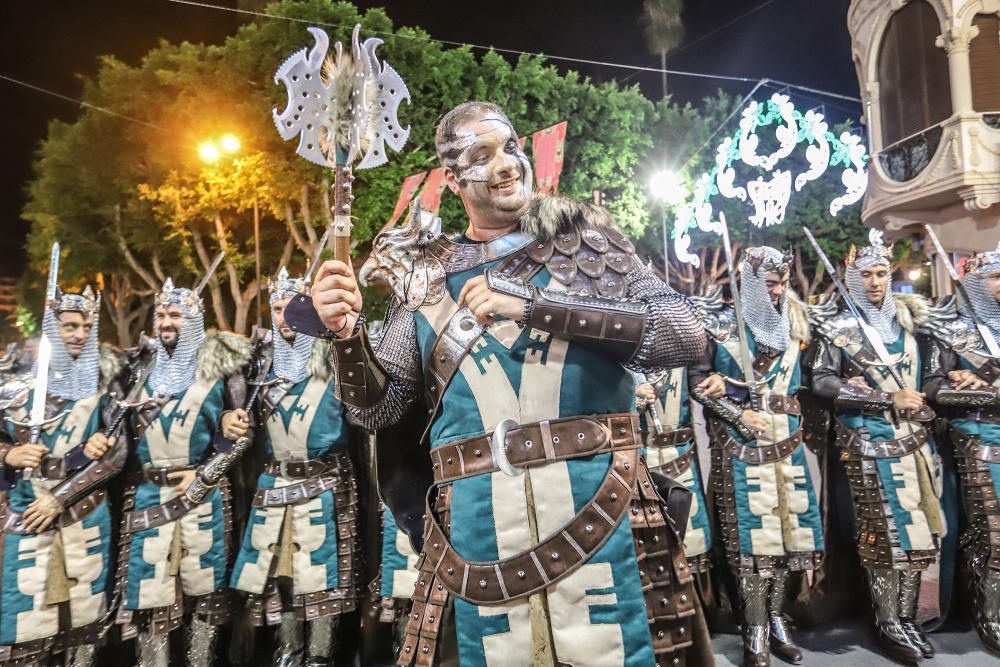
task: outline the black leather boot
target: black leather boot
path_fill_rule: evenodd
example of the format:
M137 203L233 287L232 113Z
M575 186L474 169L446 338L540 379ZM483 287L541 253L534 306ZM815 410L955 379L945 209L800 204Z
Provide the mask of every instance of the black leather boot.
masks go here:
M770 637L770 648L772 653L781 659L792 664L800 665L803 659L801 650L795 643L792 637L790 629L782 610L785 601L788 570L775 570L770 589L768 610Z
M994 653L1000 654L1000 579L992 577L977 577L976 586L975 623L976 629L983 643Z
M912 572L902 571L900 575L900 609L899 613L900 621L906 630L911 636L925 658L932 658L935 654L934 648L927 638L921 626L915 620L920 587L920 578L922 574L918 571Z
M899 619L900 582L899 573L891 569L873 569L867 569L869 578L870 590L874 603L876 622L876 640L883 652L888 656L898 661L915 664L924 658L923 652Z

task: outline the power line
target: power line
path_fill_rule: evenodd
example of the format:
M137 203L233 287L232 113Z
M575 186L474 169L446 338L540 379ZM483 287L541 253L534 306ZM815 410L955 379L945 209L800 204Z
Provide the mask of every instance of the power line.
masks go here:
M753 83L759 79L747 77L711 74L659 68L596 60L553 55L492 46L487 46L435 38L381 31L371 31L376 35L435 42L451 46L466 46L474 49L495 51L501 53L538 57L553 60L643 72L720 80L744 83ZM349 28L353 26L276 15L238 8L226 7L194 0L168 0L173 3L273 19L280 19L299 23L336 28ZM815 89L808 89L834 97L838 97L860 103L860 99L853 98ZM806 88L792 84L783 84L795 87Z
M167 129L145 121L72 97L32 84L1 74L0 79L4 80L17 85L70 102L74 103L83 107L110 115L125 120L162 132L168 132Z

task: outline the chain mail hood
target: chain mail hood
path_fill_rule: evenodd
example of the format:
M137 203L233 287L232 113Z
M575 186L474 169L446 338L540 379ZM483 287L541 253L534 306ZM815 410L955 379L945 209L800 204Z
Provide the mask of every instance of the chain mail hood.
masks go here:
M272 338L274 347L273 368L276 375L297 384L310 374L309 364L316 338L297 334L291 344L284 339L273 317L272 318ZM290 279L286 268L282 266L275 281L269 281L269 304L273 306L278 301L307 293L308 288L303 278Z
M182 328L177 337L177 343L171 355L161 342L157 341L155 364L150 375L150 383L155 393L164 396L175 396L187 390L196 379L199 352L205 340L204 314L202 301L192 290L174 287L172 279L168 278L164 284L160 293L156 295L156 306L176 306L181 308L184 320Z
M98 331L100 310L100 295L95 295L88 285L82 293L65 293L57 289L56 296L47 304L43 319L43 332L52 345L48 373L48 393L67 400L76 401L93 395L99 391L100 371L100 348ZM93 323L92 329L80 355L74 359L63 342L59 329L59 318L66 312L78 312Z
M766 285L767 274L774 272L785 275L790 271L792 257L772 247L762 246L747 248L741 270L740 295L745 322L751 331L757 344L775 351L782 352L788 348L791 339L788 290L784 292L776 308L772 303Z
M989 287L988 280L989 274L1000 271L1000 244L997 249L991 252L978 254L965 264L965 272L962 280L968 294L970 302L977 316L989 329L993 334L995 338L1000 339L1000 306Z
M891 279L888 283L880 306L871 305L865 292L861 271L878 266L884 266L892 270L892 246L884 246L882 231L873 228L869 234L870 246L859 249L852 247L846 262L845 282L851 297L862 312L867 320L878 333L886 345L890 345L898 340L901 330L897 315L896 301L893 296Z

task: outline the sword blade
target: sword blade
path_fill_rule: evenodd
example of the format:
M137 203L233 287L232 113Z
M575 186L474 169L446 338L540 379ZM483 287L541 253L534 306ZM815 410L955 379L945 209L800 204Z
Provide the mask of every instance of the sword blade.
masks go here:
M225 255L225 252L220 251L215 258L212 264L202 279L194 290L194 296L199 296L217 270Z
M39 343L33 396L30 415L30 423L34 426L42 424L45 419L49 362L51 355L51 343L44 333Z
M751 395L755 394L753 386L756 380L753 364L753 358L748 345L741 302L735 272L735 265L729 236L728 227L724 216L720 212L720 217L723 245L728 266L728 270L739 342L740 359L738 361Z

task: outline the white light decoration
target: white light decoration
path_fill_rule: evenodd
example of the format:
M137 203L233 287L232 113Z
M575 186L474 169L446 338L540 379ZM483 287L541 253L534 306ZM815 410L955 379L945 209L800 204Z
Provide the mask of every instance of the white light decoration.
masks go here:
M650 181L650 189L652 194L655 198L660 199L672 205L676 205L683 202L686 193L682 182L679 176L673 171L666 170L657 172L653 175Z
M719 234L725 217L721 210L716 216L710 199L715 195L750 203L754 210L747 218L758 228L782 223L793 191L800 192L808 183L817 179L831 167L843 166L841 181L845 189L844 194L833 199L828 206L831 215L836 216L843 208L859 201L866 191L868 176L865 166L868 157L860 136L845 132L835 138L822 114L811 110L803 114L797 110L786 95L776 93L765 103L753 101L744 109L738 130L718 144L714 168L697 179L691 200L678 211L673 232L675 251L679 260L697 267L701 264L698 256L690 252L690 232L695 226L702 231ZM798 146L804 143L807 168L796 175L787 169L776 169L781 162L793 154ZM757 130L776 124L774 135L779 146L769 155L758 155L760 139ZM737 185L736 162L770 173L770 178L760 175L756 179Z

